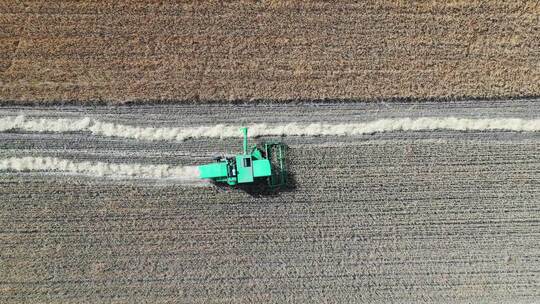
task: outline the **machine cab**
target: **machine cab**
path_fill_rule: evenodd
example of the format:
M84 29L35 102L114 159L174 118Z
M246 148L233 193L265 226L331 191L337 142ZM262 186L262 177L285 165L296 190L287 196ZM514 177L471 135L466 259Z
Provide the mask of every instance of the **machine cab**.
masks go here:
M238 183L247 183L252 182L254 181L253 166L253 160L251 155L239 155L237 156L236 157L236 165L238 173Z

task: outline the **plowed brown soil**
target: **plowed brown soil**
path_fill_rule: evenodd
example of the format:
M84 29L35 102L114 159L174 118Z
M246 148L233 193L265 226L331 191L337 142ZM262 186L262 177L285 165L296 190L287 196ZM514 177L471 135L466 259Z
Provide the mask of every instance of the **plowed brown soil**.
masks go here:
M97 1L57 2L53 1L22 3L7 0L0 5L0 101L81 101L182 100L295 99L354 98L365 99L403 97L486 97L538 95L540 91L540 5L535 1L472 1L433 1L412 4L405 1L367 1L359 4L267 1L238 3L170 4L151 1L125 4Z

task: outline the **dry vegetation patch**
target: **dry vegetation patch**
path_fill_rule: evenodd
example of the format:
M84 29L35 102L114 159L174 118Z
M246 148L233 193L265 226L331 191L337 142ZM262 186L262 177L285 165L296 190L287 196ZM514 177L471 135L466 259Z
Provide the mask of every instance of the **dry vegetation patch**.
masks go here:
M188 4L175 4L150 2L122 3L97 1L59 2L4 3L0 8L0 101L106 100L119 102L133 100L196 100L357 98L364 99L402 97L491 97L537 95L540 91L540 6L534 1L472 1L382 1L355 3L284 2L276 1Z

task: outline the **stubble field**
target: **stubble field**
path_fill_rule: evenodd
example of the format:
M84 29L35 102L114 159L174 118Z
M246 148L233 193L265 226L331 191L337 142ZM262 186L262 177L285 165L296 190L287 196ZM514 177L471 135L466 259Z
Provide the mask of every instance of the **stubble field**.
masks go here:
M0 102L44 102L87 101L124 102L128 101L275 100L423 98L498 97L532 96L540 94L540 7L536 1L476 1L432 1L416 3L381 1L356 3L286 2L274 1L222 3L214 2L174 4L150 1L119 4L113 1L38 1L26 2L4 1L0 6Z

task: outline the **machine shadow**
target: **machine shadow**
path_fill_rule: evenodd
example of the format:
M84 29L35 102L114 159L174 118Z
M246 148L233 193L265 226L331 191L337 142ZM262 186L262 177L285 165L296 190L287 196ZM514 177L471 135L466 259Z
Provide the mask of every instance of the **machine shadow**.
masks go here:
M254 183L246 184L240 184L234 187L244 192L253 197L269 197L278 196L282 193L292 192L296 190L297 186L295 175L287 171L287 183L283 186L274 188L270 187L266 181L259 181Z

